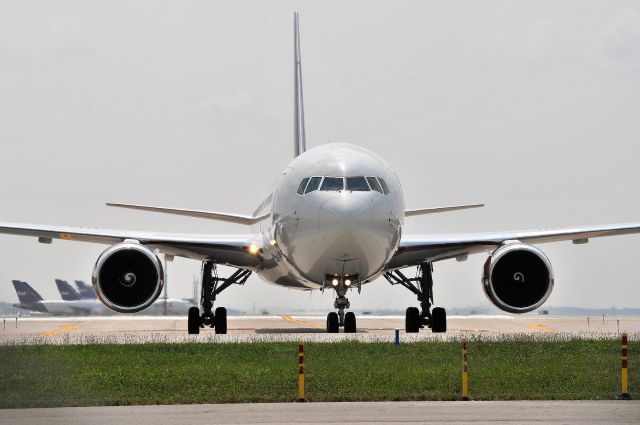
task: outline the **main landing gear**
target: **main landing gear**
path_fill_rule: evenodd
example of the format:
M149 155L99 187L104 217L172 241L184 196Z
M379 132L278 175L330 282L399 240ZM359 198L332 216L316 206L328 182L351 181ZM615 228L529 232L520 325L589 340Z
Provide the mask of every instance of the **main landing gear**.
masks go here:
M345 297L348 287L352 284L346 285L346 279L342 279L337 285L333 285L336 292L336 299L334 303L334 308L338 309L338 312L330 312L327 316L327 333L339 333L339 328L343 327L345 333L356 333L356 315L352 312L345 312L344 310L350 308L350 301Z
M431 308L433 301L433 280L432 276L433 268L431 263L423 263L418 266L416 277L412 278L407 278L403 273L398 270L387 272L383 275L391 285L400 284L414 293L420 302L420 310L416 307L410 307L406 309L405 326L406 333L415 333L419 332L420 328L427 326L435 333L445 333L447 328L446 319L446 312L444 308L438 307Z
M217 266L212 262L207 261L203 262L202 273L201 298L202 315L198 307L191 307L188 312L188 334L198 334L201 328L208 326L215 329L216 334L227 334L227 312L225 307L217 307L214 314L213 306L217 296L219 294L233 284L243 285L251 274L251 270L237 269L229 278L222 278L217 275Z

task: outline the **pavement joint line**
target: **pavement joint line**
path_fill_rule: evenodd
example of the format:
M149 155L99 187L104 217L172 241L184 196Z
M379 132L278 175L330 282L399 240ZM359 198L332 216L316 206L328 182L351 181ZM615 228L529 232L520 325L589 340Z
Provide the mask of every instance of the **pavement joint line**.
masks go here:
M45 332L41 335L47 337L51 336L55 336L63 333L70 332L74 330L79 328L79 325L76 324L67 326L54 330L46 332Z
M558 329L546 326L541 324L535 323L527 323L526 326L530 329L537 330L543 332L556 332L559 330Z
M282 319L291 323L297 324L309 327L320 329L324 329L325 327L321 325L314 323L305 322L294 319L289 315L285 314L281 314Z

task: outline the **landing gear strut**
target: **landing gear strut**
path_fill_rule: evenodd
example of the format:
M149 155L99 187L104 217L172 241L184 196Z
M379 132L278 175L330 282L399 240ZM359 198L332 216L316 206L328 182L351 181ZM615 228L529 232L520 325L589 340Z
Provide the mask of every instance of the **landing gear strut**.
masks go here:
M217 265L209 261L204 261L202 269L202 279L200 303L202 307L202 315L198 307L191 307L188 312L188 330L189 334L198 334L200 329L208 326L215 329L216 334L227 334L227 312L225 307L217 307L214 314L213 308L217 295L233 284L243 285L251 274L251 270L237 269L229 278L222 278L217 275Z
M338 333L340 327L343 327L345 333L356 333L356 318L354 312L347 312L346 315L344 310L350 308L350 302L345 296L348 288L342 281L336 286L333 287L336 292L336 298L334 304L334 308L338 309L338 312L332 312L327 315L327 333Z
M438 307L431 308L433 301L433 280L432 276L433 268L431 263L420 263L415 278L408 278L403 273L398 270L387 272L383 275L391 285L399 284L416 294L421 308L412 307L406 308L405 329L407 333L418 333L419 329L427 326L435 333L441 333L446 332L446 312L444 308Z

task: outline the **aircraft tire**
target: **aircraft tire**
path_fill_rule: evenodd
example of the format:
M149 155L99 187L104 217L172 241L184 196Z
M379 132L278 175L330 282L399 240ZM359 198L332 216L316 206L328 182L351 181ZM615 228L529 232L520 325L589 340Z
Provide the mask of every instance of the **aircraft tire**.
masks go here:
M431 321L432 319L431 325L432 324L431 328L433 333L445 333L447 329L446 310L441 307L436 307L432 309L432 316Z
M345 315L344 330L345 333L356 333L356 323L357 325L355 313L351 312L347 312Z
M327 316L327 333L339 333L339 320L338 316L336 312L330 312Z
M418 307L410 307L406 309L405 324L405 331L408 333L418 333L420 328L420 313Z
M190 307L188 311L188 334L199 334L200 326L200 312L198 307Z
M214 320L214 326L216 334L227 334L227 311L225 307L219 307L215 309Z

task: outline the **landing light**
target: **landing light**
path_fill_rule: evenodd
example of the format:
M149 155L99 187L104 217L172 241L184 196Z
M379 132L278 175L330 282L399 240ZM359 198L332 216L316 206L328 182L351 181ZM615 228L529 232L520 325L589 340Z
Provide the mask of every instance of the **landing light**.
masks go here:
M332 285L334 286L338 286L339 282L340 281L336 278L335 277L332 281Z
M254 244L250 244L248 249L249 251L249 253L254 255L258 253L259 252L259 248L258 246Z
M350 286L351 284L351 280L349 279L345 279L344 283L345 283L346 286Z

